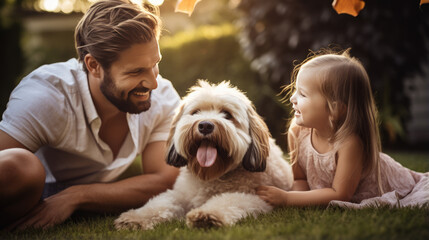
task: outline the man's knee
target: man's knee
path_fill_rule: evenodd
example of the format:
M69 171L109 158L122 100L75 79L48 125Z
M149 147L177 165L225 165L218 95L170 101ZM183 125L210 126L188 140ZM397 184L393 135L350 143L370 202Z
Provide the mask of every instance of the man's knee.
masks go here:
M9 224L23 216L35 206L40 200L44 185L45 175L44 167L36 156L32 153L24 149L14 148L16 149L8 149L0 151L0 228L5 225Z
M0 189L0 195L13 195L25 190L33 189L38 192L44 189L43 188L45 177L45 173L44 168L39 159L34 154L27 150L16 148L14 149L8 149L0 151Z

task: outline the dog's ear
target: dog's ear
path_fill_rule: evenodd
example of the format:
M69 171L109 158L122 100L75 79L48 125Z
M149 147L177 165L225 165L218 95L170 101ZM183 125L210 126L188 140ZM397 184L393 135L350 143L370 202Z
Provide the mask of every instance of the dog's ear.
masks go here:
M175 148L174 143L170 148L168 152L167 159L166 158L167 164L171 165L175 167L182 167L187 165L187 160L179 154L177 152Z
M187 160L177 153L176 149L174 145L174 140L173 138L175 133L176 127L178 121L181 117L183 113L184 109L184 104L182 103L178 109L178 110L176 114L173 119L170 130L168 139L167 140L168 151L166 156L166 160L167 164L177 167L181 167L187 165Z
M248 109L248 113L250 129L249 129L252 140L242 162L244 168L249 171L254 172L261 172L265 170L266 166L266 160L269 154L269 142L270 134L267 126L263 120L256 112L253 105Z

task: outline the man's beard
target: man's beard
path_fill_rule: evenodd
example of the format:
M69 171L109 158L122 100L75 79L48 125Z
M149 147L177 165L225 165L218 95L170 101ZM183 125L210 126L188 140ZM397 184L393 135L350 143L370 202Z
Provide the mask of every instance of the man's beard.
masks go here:
M121 111L133 114L137 114L146 111L150 108L151 104L151 92L148 100L140 102L136 104L131 101L131 95L135 91L149 91L149 89L142 87L138 87L127 93L118 89L114 83L109 71L104 71L106 73L100 86L100 89L104 96L115 106ZM120 97L116 97L115 93L120 95Z

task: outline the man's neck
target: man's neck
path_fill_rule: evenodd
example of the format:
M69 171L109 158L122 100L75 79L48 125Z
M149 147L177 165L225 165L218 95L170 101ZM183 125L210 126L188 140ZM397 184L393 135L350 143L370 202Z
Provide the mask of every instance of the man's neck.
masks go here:
M105 122L118 117L125 117L126 113L122 112L107 99L101 91L100 86L101 79L97 79L95 78L90 74L88 74L88 82L91 95L93 101L97 112L102 122Z

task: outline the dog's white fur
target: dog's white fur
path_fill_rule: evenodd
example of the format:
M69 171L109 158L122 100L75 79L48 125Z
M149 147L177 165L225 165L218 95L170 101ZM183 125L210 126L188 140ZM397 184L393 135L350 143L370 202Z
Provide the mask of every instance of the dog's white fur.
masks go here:
M173 121L168 142L169 150L167 161L170 165L181 167L179 175L173 188L149 200L143 207L123 213L115 221L115 228L120 229L151 229L159 223L177 218L182 220L186 215L186 222L189 227L230 226L249 215L255 217L259 214L271 211L272 207L258 197L255 193L255 188L261 185L272 185L287 190L291 188L293 181L291 168L284 158L281 150L270 136L267 126L255 110L253 105L247 97L240 91L226 82L216 85L200 80L183 100L180 108ZM209 167L201 167L196 158L197 151L202 141L208 141L217 148L217 156L214 164ZM214 127L213 132L206 134L202 133L198 126L203 121L213 123Z

